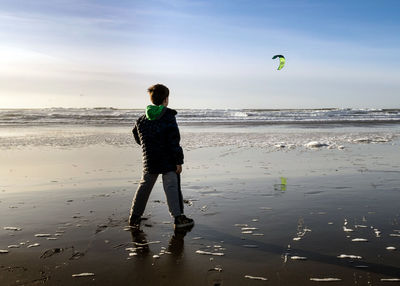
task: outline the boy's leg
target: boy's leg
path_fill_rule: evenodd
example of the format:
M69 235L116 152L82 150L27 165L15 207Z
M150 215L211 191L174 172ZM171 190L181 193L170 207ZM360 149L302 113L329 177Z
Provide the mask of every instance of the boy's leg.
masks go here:
M180 186L180 181L178 175L173 171L169 172L162 175L163 183L164 190L167 198L167 201L170 213L173 217L176 217L183 214L183 201Z
M178 191L180 206L182 215L184 212L184 205L182 192L181 187L181 178L180 174L177 174L178 182Z
M144 173L142 177L132 202L132 205L130 213L130 221L133 216L136 217L141 217L143 214L149 197L152 189L158 177L158 174L150 174Z

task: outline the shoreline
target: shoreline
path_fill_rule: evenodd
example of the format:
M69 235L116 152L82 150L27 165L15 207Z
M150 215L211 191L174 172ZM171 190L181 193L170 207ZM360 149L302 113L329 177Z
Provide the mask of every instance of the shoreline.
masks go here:
M197 126L193 125L188 126L182 125L181 130L181 144L185 151L189 151L207 147L222 147L229 146L233 148L237 147L254 148L262 148L272 152L297 150L304 151L311 149L316 150L358 148L357 146L364 144L378 144L385 143L398 145L400 137L400 125L391 126L337 127L326 127L320 128L316 124L313 128L279 126L243 126L233 125ZM55 149L71 149L101 146L111 146L124 148L129 147L135 150L139 148L134 141L130 126L107 126L103 127L85 126L44 126L42 127L26 127L8 128L0 127L0 151L5 152L18 149L23 150L29 148L43 147L45 149L49 147Z

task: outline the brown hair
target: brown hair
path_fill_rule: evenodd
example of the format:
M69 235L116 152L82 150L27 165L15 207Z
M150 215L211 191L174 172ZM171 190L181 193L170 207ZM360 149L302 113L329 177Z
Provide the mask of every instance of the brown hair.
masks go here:
M164 101L169 95L169 89L165 86L161 84L157 84L148 88L148 91L150 95L150 98L153 104L157 105L161 105Z

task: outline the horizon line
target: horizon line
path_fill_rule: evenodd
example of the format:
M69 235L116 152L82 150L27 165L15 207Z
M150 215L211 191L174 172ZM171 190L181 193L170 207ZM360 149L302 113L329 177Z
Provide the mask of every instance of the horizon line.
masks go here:
M384 107L383 108L373 107L333 107L301 108L243 108L186 108L173 108L171 109L184 110L267 110L265 111L272 110L270 111L277 110L344 110L348 109L353 110L400 110L400 106L398 107L392 107L388 108ZM144 107L136 108L121 108L109 106L85 107L68 107L55 106L51 107L5 107L7 108L0 107L0 110L17 110L50 109L104 109L125 110L142 110Z

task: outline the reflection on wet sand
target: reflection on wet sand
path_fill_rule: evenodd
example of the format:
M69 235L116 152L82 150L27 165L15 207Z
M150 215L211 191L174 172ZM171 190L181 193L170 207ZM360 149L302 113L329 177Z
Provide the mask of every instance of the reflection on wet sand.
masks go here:
M184 248L184 238L188 232L192 231L193 225L192 227L180 229L175 229L173 234L170 239L167 248L162 247L159 253L153 255L153 258L159 258L163 255L170 255L178 260L183 254ZM153 244L159 244L161 241L148 241L146 234L143 230L139 229L131 229L130 231L134 247L129 247L125 249L129 252L129 256L145 257L151 254L150 248L149 246Z

